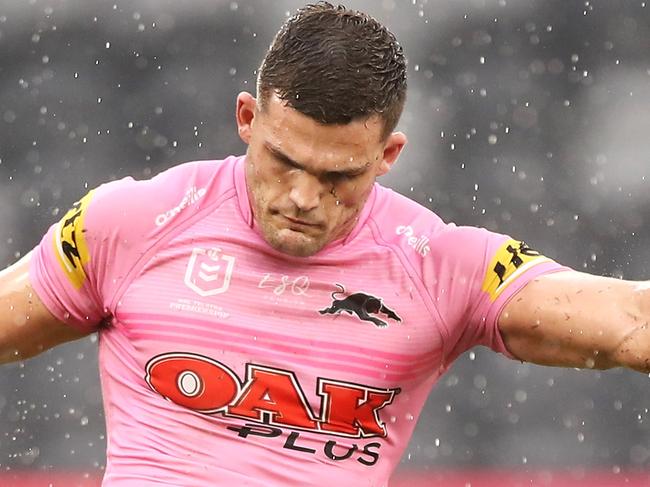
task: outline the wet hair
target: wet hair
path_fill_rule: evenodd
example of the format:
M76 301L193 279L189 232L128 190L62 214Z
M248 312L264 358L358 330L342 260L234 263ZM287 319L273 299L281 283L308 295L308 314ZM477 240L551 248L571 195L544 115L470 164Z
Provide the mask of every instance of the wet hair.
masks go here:
M376 20L364 13L322 2L303 7L287 20L275 37L259 69L257 84L258 99L263 111L271 93L275 94L290 107L323 124L343 124L377 115L383 119L384 127L382 135L384 139L393 131L399 120L406 99L406 63L402 48L392 33Z

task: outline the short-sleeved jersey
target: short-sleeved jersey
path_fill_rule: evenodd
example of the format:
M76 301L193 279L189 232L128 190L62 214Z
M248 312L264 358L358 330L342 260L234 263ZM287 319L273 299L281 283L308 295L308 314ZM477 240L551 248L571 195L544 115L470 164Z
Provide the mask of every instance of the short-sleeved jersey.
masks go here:
M310 257L292 257L276 251L267 244L256 226L246 190L244 156L182 164L146 181L122 180L105 184L85 196L49 231L33 254L30 277L38 295L57 318L79 329L99 332L99 361L108 436L105 486L283 486L290 485L385 486L407 445L418 416L434 383L458 355L479 343L508 355L497 328L498 315L506 302L533 277L563 268L518 241L483 229L446 224L431 211L376 183L352 233Z

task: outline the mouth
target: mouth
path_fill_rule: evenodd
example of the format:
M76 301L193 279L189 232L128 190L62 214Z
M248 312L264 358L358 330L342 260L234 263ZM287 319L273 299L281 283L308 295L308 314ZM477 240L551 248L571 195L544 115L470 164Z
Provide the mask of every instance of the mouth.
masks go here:
M314 223L286 216L287 215L282 215L283 218L289 222L295 225L303 227L309 227L316 228L322 226L318 223Z

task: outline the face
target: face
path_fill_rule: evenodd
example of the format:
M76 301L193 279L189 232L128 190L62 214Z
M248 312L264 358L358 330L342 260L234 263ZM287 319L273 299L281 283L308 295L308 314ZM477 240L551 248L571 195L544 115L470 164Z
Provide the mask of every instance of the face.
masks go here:
M270 96L262 110L249 93L240 93L237 102L237 119L240 138L248 144L246 174L247 189L255 220L264 238L274 249L290 255L303 257L313 255L330 242L346 236L353 228L378 176L388 172L406 142L405 135L396 132L382 140L383 121L377 116L343 125L323 125L291 108L275 96Z

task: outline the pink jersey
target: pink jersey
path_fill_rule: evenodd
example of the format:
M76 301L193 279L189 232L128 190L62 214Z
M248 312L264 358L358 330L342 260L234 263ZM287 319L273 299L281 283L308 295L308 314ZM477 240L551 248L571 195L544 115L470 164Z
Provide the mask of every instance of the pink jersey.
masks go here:
M56 317L79 329L99 332L99 361L108 436L106 486L283 486L292 485L385 486L409 441L421 409L434 383L459 354L480 343L508 356L496 325L501 308L524 284L539 275L563 268L515 240L482 229L444 224L433 212L376 183L355 228L345 239L334 242L312 257L298 258L278 253L263 240L254 222L246 190L243 156L224 160L187 163L171 169L150 180L138 182L130 178L106 184L88 194L50 230L32 256L31 280L38 294Z

